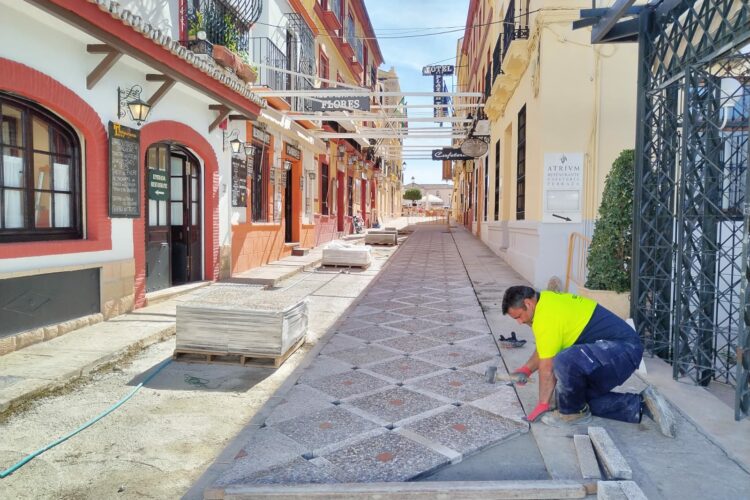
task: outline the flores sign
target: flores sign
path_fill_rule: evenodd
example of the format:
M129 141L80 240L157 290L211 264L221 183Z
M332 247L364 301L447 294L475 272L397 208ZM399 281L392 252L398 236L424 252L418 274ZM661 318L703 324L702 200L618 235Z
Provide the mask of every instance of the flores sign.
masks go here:
M338 111L353 110L370 111L370 102L367 96L350 97L340 96L316 96L315 98L310 100L311 104L311 109L313 112L324 111Z

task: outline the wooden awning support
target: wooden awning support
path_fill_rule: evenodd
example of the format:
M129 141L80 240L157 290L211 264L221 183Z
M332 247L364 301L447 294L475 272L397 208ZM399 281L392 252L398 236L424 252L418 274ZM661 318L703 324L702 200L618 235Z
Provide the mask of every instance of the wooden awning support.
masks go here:
M165 75L161 74L146 74L146 80L152 82L163 82L161 86L157 90L148 101L148 104L152 109L161 99L175 84L175 80Z
M87 76L86 81L87 89L91 90L98 82L114 65L122 55L122 53L113 47L107 44L87 44L87 52L93 54L107 54L98 65Z
M210 124L208 130L210 134L221 122L222 122L228 117L231 111L229 107L219 104L215 104L213 105L209 105L209 109L219 111L218 117Z

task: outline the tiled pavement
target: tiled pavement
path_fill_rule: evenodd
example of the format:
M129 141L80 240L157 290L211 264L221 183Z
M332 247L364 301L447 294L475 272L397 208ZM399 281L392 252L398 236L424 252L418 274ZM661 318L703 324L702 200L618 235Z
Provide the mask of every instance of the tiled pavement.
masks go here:
M314 360L301 372L292 389L272 400L277 405L268 411L264 422L245 433L246 443L213 486L218 488L239 484L276 484L399 481L415 478L529 429L521 419L523 412L513 387L484 382L484 368L490 364L499 365L499 372L505 371L451 233L442 225L421 227L411 235L374 283L366 290L358 303L341 319Z

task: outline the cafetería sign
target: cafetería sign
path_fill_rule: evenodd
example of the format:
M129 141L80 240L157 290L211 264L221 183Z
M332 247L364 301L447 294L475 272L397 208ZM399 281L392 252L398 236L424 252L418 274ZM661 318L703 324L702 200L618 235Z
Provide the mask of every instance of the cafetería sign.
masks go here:
M453 75L455 69L453 65L432 65L423 67L422 71L424 76L435 75Z
M465 154L458 148L444 148L442 149L432 150L432 159L441 161L444 160L470 160L474 158L473 156L469 156Z
M370 102L367 96L318 96L310 100L311 108L312 112L333 111L344 111L348 110L363 111L370 111Z

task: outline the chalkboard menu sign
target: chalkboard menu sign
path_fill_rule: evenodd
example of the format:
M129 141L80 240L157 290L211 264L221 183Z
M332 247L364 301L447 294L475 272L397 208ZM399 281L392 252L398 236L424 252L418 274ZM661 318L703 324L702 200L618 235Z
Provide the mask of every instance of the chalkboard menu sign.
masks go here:
M135 218L140 216L140 144L139 131L113 122L109 122L109 215L113 218Z
M232 176L232 207L247 207L247 165L244 159L237 158L232 158L231 166Z

